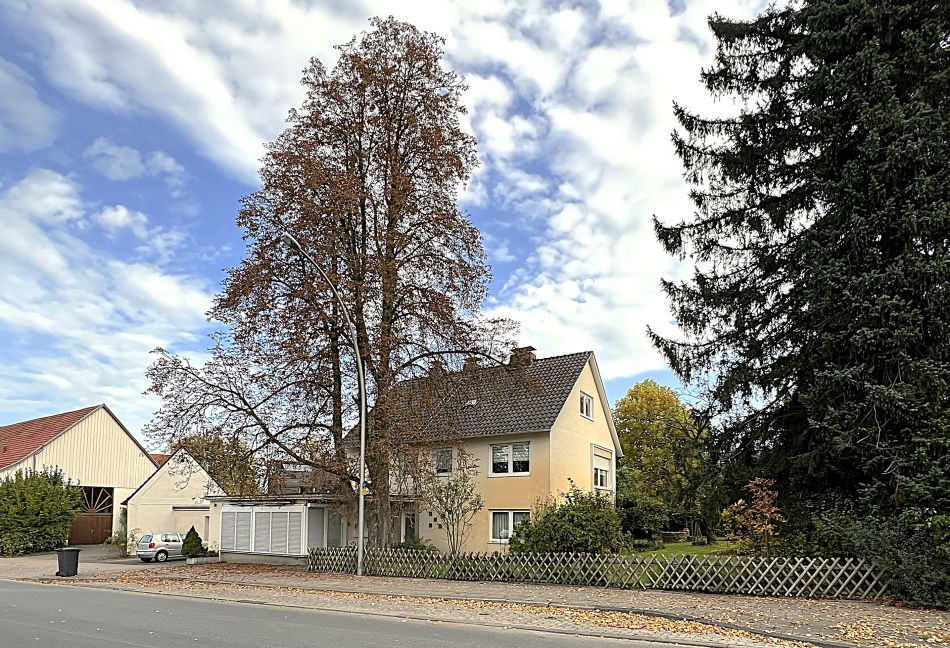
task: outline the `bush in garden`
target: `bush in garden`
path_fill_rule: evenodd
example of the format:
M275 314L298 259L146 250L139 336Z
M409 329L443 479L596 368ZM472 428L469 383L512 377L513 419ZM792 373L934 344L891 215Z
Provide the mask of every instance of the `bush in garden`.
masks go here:
M18 471L0 481L0 555L16 555L48 551L64 546L68 541L71 524L81 509L81 491L67 479L60 470L48 469L41 471Z
M570 491L560 500L551 500L537 507L529 521L520 523L509 541L509 551L516 552L558 553L563 552L594 553L611 553L620 551L623 544L620 520L612 501L605 495L583 491L572 484Z
M182 545L181 551L184 556L191 558L202 556L205 552L201 538L193 526L192 526L187 533Z
M950 543L944 534L945 530L893 519L865 518L844 523L839 529L842 541L851 548L849 553L870 560L888 583L888 593L902 600L914 603L950 608Z

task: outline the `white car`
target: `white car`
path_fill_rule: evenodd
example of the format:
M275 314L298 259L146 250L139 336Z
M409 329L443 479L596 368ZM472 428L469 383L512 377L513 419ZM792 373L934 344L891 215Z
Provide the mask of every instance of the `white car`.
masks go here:
M142 536L138 543L136 554L143 562L150 562L154 560L158 562L164 562L170 559L180 559L184 557L181 552L183 542L185 537L185 533L161 533Z

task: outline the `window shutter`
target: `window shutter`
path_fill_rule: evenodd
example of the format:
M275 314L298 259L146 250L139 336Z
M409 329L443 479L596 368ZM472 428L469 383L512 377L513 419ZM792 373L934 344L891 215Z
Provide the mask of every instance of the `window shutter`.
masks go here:
M302 515L300 512L290 512L289 517L288 546L288 553L296 555L301 554L301 543Z
M256 552L270 552L270 542L271 512L254 512L254 545L253 550Z
M239 512L235 514L236 516L236 521L235 544L234 549L238 551L251 551L251 512Z
M285 512L273 512L272 517L271 542L270 553L287 554L288 527L288 520L289 514Z
M235 547L235 512L223 512L221 520L221 550L233 550Z

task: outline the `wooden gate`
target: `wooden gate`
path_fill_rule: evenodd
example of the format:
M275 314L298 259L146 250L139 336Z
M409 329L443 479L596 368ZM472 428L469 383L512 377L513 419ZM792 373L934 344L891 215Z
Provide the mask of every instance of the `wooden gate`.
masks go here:
M101 487L85 487L81 487L83 500L82 511L74 520L71 526L69 538L69 544L73 545L82 544L101 544L112 535L113 489Z
M112 514L98 514L82 513L74 519L70 530L69 539L69 545L92 544L101 544L112 535Z

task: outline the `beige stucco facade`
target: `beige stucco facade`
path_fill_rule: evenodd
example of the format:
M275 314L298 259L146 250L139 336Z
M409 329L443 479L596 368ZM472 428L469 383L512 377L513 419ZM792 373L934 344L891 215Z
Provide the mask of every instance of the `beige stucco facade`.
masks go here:
M506 542L491 539L492 514L496 511L530 511L549 497L557 497L568 491L572 482L585 491L594 490L594 463L609 470L608 487L597 489L614 498L616 461L619 448L610 417L611 413L595 361L591 355L550 431L470 439L462 443L462 449L477 461L477 487L484 501L484 507L474 518L466 536L464 551L488 552L505 550ZM529 472L525 474L491 475L491 449L493 445L523 442L529 443ZM418 536L443 551L447 550L445 531L424 503L420 503L417 514ZM589 418L581 413L581 394L591 397L591 414Z
M216 545L219 532L207 497L224 494L208 473L185 450L179 450L151 475L125 503L127 511L127 525L131 544L146 534L169 532L187 532L193 525L204 541Z
M95 486L113 489L113 529L119 529L120 502L130 495L136 488L156 470L155 464L145 451L131 436L105 406L100 406L80 421L19 462L0 470L0 479L13 474L19 470L41 470L47 467L58 467L70 480L83 486Z

